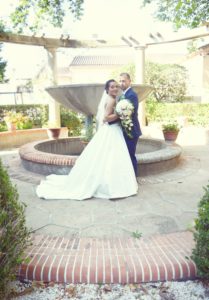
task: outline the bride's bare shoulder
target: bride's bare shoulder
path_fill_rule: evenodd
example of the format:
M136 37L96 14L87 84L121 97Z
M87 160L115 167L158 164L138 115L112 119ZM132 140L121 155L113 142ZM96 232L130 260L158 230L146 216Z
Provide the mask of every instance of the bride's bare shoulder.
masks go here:
M114 104L115 103L115 99L112 97L108 95L107 94L106 103L107 104Z

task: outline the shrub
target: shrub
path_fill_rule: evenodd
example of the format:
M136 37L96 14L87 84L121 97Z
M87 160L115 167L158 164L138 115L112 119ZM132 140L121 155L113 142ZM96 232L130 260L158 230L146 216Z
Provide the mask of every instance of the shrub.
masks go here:
M5 113L15 111L15 115L20 113L26 118L25 122L21 122L17 125L17 129L29 129L33 127L37 127L42 128L47 124L49 111L48 105L2 105L0 108L0 122L3 127L1 131L5 130L5 124L4 119ZM61 126L67 127L69 130L69 136L78 136L81 134L81 130L83 126L83 116L77 113L65 108L61 105Z
M82 141L87 142L85 143L91 142L89 141L93 138L94 134L94 126L93 124L89 124L87 127L86 125L85 132L84 136L82 136Z
M83 126L82 123L82 117L77 114L76 112L70 111L70 110L63 107L61 107L61 126L66 127L69 129L69 136L80 136L81 134L81 130Z
M145 103L146 107L146 115L149 123L150 122L154 121L159 122L163 122L167 119L175 119L183 116L187 117L189 123L193 125L197 125L205 126L205 127L209 125L209 104L185 103L159 103L154 99L150 97L149 98Z
M17 129L22 130L27 129L31 129L33 128L33 124L31 120L28 118L26 116L24 122L18 122L17 125Z
M26 229L24 212L25 210L25 205L20 203L18 200L18 195L16 187L12 185L8 175L2 164L0 159L0 299L4 299L7 292L7 283L15 276L15 272L18 265L22 262L23 258L23 252L28 244L29 233L27 227Z
M14 123L16 125L17 129L31 129L33 124L32 123L31 119L27 116L24 116L22 113L11 110L6 112L5 111L4 120L6 123L6 124L10 123Z
M7 131L7 127L5 123L6 122L2 122L1 124L0 122L0 132Z
M0 106L0 121L4 119L3 118L6 112L15 111L16 113L20 113L24 116L28 117L33 126L33 127L37 127L41 128L44 123L48 120L48 105L4 105ZM26 128L31 127L31 125L26 125Z
M198 273L199 276L204 278L209 279L209 185L206 186L208 187L204 187L205 192L199 203L198 208L198 216L195 221L195 226L194 239L196 243L195 247L192 252L192 258L196 264Z

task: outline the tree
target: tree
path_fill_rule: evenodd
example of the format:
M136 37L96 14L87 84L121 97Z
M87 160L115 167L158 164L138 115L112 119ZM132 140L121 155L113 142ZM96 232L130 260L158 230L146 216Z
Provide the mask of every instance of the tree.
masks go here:
M110 77L115 78L117 81L119 78L119 74L125 72L129 73L130 76L133 83L135 80L135 64L131 63L126 65L125 65L121 67L117 68L112 72Z
M75 19L79 19L83 11L82 7L84 0L20 0L18 5L15 10L11 15L12 22L14 27L19 33L22 32L24 27L28 28L32 31L39 29L44 26L47 22L51 24L56 27L61 27L65 16L70 13L74 16Z
M7 63L0 57L0 83L5 81L5 76L4 76ZM0 53L1 51L1 47L2 47L0 43Z
M185 1L181 0L144 0L143 5L153 3L157 5L156 17L163 21L170 21L175 24L176 28L185 27L194 28L199 26L205 21L209 20L209 0L189 0Z
M3 82L4 82L4 77L6 66L7 63L0 57L0 83ZM0 32L4 30L4 27L2 22L1 21L0 19ZM0 42L0 53L1 51L2 45Z
M147 61L145 71L145 82L150 85L154 87L153 95L158 102L181 102L185 99L186 89L186 85L187 73L186 69L182 66L175 64L163 64L148 62Z
M186 68L180 65L174 64L166 64L154 63L147 60L145 67L145 83L151 85L154 89L153 93L154 97L157 102L181 102L185 99L187 79L187 73ZM119 74L123 72L129 73L133 82L134 82L135 78L135 64L132 63L116 69L112 73L111 77L117 79Z

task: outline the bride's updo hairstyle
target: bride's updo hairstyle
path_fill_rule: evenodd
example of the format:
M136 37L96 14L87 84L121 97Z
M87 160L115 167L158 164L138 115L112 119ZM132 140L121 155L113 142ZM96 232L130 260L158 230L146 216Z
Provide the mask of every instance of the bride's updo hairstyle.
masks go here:
M105 84L105 90L108 95L108 92L111 82L117 82L113 79L108 80Z

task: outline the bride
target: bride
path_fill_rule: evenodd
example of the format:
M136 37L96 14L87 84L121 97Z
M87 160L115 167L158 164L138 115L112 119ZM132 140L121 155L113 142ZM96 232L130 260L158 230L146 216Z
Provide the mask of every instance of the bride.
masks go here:
M111 79L106 82L104 94L100 102L97 115L98 129L94 136L77 160L69 175L49 175L41 182L36 191L39 198L52 199L65 199L82 200L94 197L108 199L127 197L137 193L138 186L132 164L120 124L117 120L118 118L114 112L116 101L116 97L118 94L118 86L115 80ZM107 120L110 122L103 122Z

